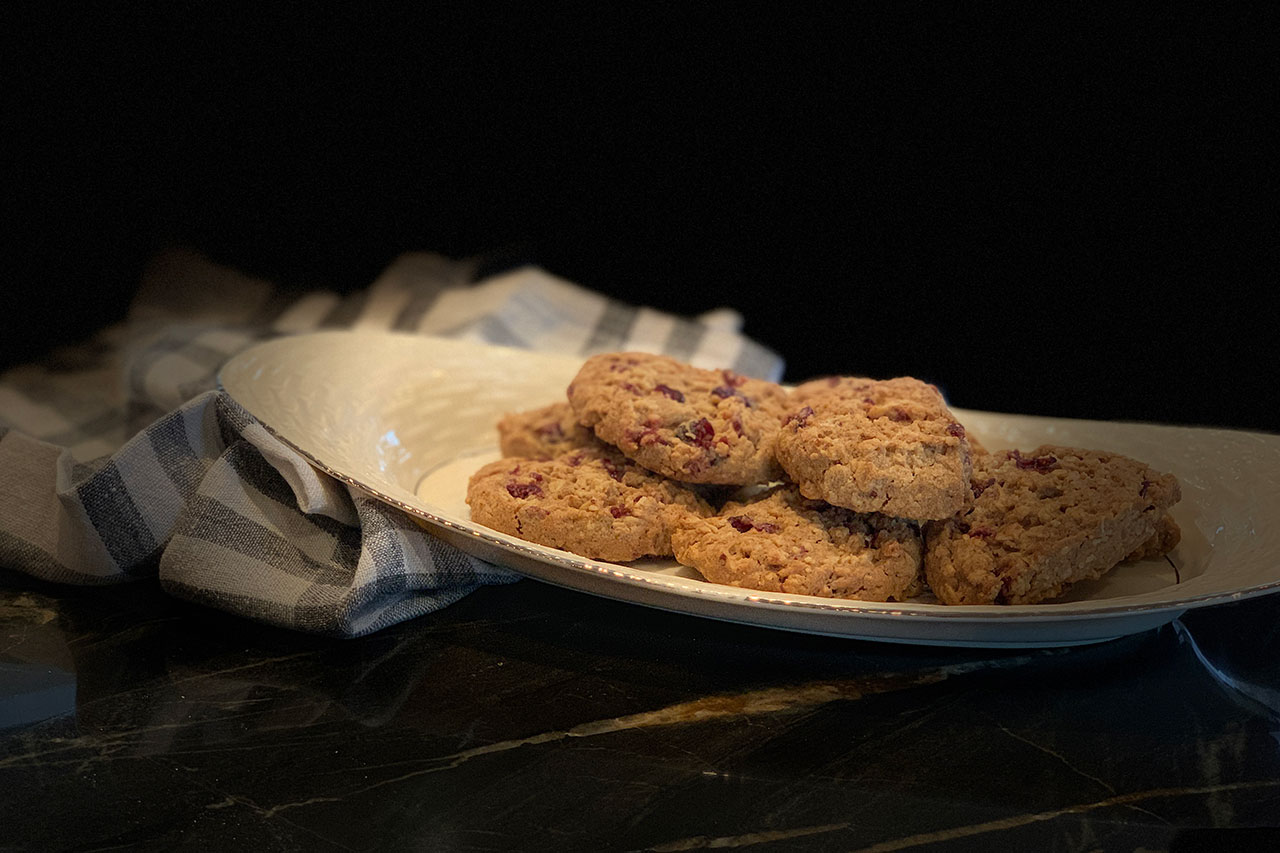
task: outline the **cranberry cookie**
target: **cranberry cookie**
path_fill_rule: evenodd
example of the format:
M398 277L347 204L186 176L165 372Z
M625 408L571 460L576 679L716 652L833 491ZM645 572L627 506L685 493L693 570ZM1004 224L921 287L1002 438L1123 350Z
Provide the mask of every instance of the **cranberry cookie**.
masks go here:
M571 450L601 446L591 430L578 424L576 416L567 402L556 402L541 408L505 414L498 424L499 444L503 456L543 460L551 459Z
M964 427L955 420L936 387L907 376L888 380L835 377L806 383L797 388L777 441L777 459L805 496L861 512L874 512L918 520L945 519L961 509L968 503L971 454Z
M1166 510L1181 498L1178 480L1118 454L1045 445L1024 456L1014 449L978 456L972 482L974 505L951 518L926 525L925 577L940 601L947 604L1031 604L1054 598L1078 581L1099 577L1154 539L1161 545L1169 543Z
M774 447L787 397L785 390L773 383L744 377L727 370L717 371L697 368L664 356L639 353L606 353L589 358L568 388L568 399L581 424L593 428L597 437L652 471L683 482L729 485L749 485L777 479L781 473L775 460Z
M1134 563L1146 560L1160 558L1172 551L1179 543L1181 539L1181 529L1167 513L1157 522L1155 531L1152 536L1136 549L1122 560L1123 563Z
M672 525L684 514L707 515L712 509L690 489L640 467L616 451L602 446L598 449L579 449L550 460L507 458L484 465L469 480L467 499L473 521L510 535L594 559L626 562L646 555L671 556L670 534Z
M862 514L803 498L793 485L778 487L753 501L728 504L715 518L686 517L678 523L671 537L676 560L698 570L707 580L732 586L774 592L874 601L903 600L920 592L922 543L917 527L907 521L874 514Z

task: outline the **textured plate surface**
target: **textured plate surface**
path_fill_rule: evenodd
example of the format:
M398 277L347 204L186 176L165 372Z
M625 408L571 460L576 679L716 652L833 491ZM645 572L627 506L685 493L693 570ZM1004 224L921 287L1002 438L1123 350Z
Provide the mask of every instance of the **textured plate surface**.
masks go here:
M272 431L322 469L416 516L434 533L476 555L538 579L613 598L686 613L776 628L844 636L941 645L1028 646L1094 642L1145 630L1170 621L1186 610L1271 592L1280 587L1280 436L1238 431L1047 418L956 410L957 417L990 449L1051 443L1107 450L1136 457L1179 478L1184 496L1173 512L1184 538L1172 555L1181 579L1164 559L1120 568L1098 581L1080 585L1058 602L1028 606L942 606L928 599L886 604L760 593L705 582L693 571L665 559L611 564L528 543L472 523L464 500L467 477L497 454L496 422L502 413L558 401L582 361L576 357L501 348L466 341L387 333L325 332L266 341L233 358L220 372L221 387Z

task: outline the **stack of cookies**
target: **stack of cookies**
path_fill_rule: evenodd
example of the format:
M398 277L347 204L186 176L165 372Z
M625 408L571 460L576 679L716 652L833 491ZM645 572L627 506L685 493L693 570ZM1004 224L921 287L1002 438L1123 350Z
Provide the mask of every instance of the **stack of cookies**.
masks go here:
M1161 556L1176 546L1180 532L1166 512L1181 497L1176 479L1118 454L1055 446L988 452L956 420L936 387L909 377L881 380L833 376L791 389L724 370L704 370L661 355L609 352L589 358L567 389L566 399L536 410L505 415L498 427L503 458L479 469L470 480L467 499L474 521L514 536L595 559L623 562L646 556L673 557L713 582L776 593L901 602L929 590L945 604L1029 604L1055 598L1075 582L1098 577L1122 562Z

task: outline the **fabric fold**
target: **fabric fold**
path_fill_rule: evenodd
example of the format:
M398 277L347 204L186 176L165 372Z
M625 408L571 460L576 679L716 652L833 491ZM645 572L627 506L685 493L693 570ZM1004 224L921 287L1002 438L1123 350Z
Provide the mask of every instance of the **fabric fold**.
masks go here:
M446 607L480 586L518 580L516 573L479 560L432 536L409 515L322 473L217 388L217 372L227 359L255 343L278 336L334 327L441 334L506 345L587 355L607 348L664 352L777 380L783 367L777 355L738 333L725 312L709 314L707 324L617 302L532 267L472 282L477 264L418 252L399 257L367 290L343 297L321 290L286 297L266 283L184 251L161 253L150 267L127 323L104 330L93 340L0 375L0 564L52 582L94 585L154 577L175 596L285 628L341 637L357 636Z
M439 610L484 584L513 582L519 575L481 561L431 537L404 513L341 484L320 487L321 474L312 470L319 493L303 487L310 512L300 504L296 487L244 432L259 429L226 395L213 394L202 404L216 408L219 422L230 428L234 438L211 463L177 519L157 569L162 587L178 597L229 610L258 621L303 631L338 636L359 636L402 620Z

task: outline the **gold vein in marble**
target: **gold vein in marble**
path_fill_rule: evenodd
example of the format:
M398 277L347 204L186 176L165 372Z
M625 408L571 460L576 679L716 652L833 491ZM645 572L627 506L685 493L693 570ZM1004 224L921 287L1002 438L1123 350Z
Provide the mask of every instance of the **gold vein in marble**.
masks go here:
M39 625L47 624L57 618L57 612L52 599L25 593L21 593L6 601L0 601L0 618L15 623L25 623Z
M1059 650L1043 650L1039 653L998 660L981 660L910 673L881 675L860 679L819 682L698 698L651 711L583 723L567 730L547 732L523 738L500 741L428 760L432 765L331 797L317 797L258 810L271 817L284 810L325 802L338 802L363 793L426 775L453 769L475 758L529 746L576 738L592 737L624 731L812 709L838 700L856 700L864 696L929 685L972 671L1016 666Z
M858 849L853 853L886 853L946 842L962 838L1011 829L1068 815L1081 814L1113 806L1129 806L1150 800L1189 796L1202 796L1234 791L1273 788L1280 788L1280 780L1257 780L1242 782L1180 788L1158 788L1122 794L1087 803L1078 804L1048 811L1017 815L985 822L912 835L875 844Z
M851 825L847 822L842 823L777 830L767 830L733 836L710 837L706 836L697 836L646 848L646 853L679 853L690 850L731 848L791 839L846 829Z

